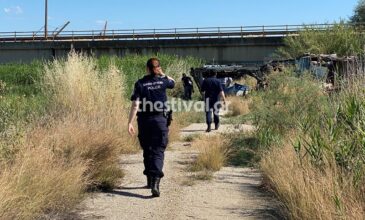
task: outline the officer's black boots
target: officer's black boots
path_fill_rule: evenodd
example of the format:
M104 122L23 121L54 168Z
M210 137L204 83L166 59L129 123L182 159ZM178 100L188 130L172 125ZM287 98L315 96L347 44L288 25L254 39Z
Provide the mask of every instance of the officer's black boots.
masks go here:
M215 126L215 130L218 130L219 126L219 123L216 123Z
M160 182L160 178L156 177L153 177L152 180L152 184L151 188L152 196L155 197L159 197L160 195L159 186Z
M147 176L147 184L146 188L151 189L152 185L152 177L151 176Z
M211 125L209 123L208 126L206 130L206 132L211 132Z

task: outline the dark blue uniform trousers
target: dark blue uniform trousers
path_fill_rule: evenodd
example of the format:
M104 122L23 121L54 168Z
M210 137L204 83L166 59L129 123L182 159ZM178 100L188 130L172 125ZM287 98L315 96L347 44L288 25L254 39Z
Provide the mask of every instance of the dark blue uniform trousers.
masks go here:
M191 86L184 86L184 98L188 100L191 100L192 92L193 87Z
M217 124L218 124L220 120L219 119L219 110L220 106L219 104L219 100L206 99L205 101L206 107L206 122L209 126L212 122L212 115L213 113L214 123Z
M168 134L167 119L162 115L156 115L152 116L138 116L137 123L138 121L138 128L139 132L138 136L140 144L143 150L144 165L145 169L143 174L149 176L162 178L164 175L163 170L162 172L164 161L164 154L166 147L168 143Z

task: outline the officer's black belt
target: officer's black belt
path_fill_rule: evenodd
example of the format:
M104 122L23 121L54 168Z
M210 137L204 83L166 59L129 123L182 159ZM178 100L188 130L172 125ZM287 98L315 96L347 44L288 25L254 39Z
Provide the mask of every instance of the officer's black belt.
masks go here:
M137 115L140 116L144 117L159 116L164 116L164 112L138 112Z

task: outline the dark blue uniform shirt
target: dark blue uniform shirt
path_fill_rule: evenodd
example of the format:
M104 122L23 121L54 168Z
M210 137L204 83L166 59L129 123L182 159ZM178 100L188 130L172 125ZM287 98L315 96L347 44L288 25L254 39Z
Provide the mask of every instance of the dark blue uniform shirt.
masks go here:
M193 85L193 83L190 77L186 76L184 77L182 77L183 85L184 87L188 87L188 86L192 87Z
M161 77L153 75L147 75L138 80L135 84L133 93L131 97L131 101L139 100L141 102L139 108L139 112L150 112L151 108L143 109L142 110L143 102L147 102L153 105L157 102L163 103L164 105L163 110L167 109L166 108L166 102L167 100L166 89L170 89L174 88L175 84L173 80L171 80L166 77ZM161 112L161 109L153 109L152 112Z
M219 93L223 90L221 82L215 77L211 77L204 79L204 80L201 87L201 91L204 92L205 92L205 99L209 98L211 100L218 100Z
M140 101L137 121L138 123L138 136L140 144L143 150L144 163L145 169L143 173L148 176L163 178L164 174L162 170L164 161L164 152L168 143L168 132L167 119L162 112L166 110L166 102L167 100L166 89L172 89L175 84L173 80L170 80L166 77L161 77L153 75L147 75L135 82L134 90L130 100L135 101ZM159 104L159 109L150 108L157 104ZM145 104L146 108L143 108Z

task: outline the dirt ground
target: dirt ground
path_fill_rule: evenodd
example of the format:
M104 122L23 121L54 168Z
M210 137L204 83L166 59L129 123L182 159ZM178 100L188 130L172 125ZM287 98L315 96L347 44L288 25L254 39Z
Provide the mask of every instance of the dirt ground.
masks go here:
M188 143L176 142L166 151L164 171L165 175L160 184L161 197L152 199L150 190L144 188L146 181L145 176L141 174L143 170L142 153L125 156L121 159L121 165L126 174L124 180L119 188L107 193L94 193L82 203L78 215L83 219L108 219L112 220L126 219L130 220L139 219L157 219L161 220L184 219L225 219L229 220L242 219L280 219L278 202L267 192L261 188L262 178L258 170L249 168L225 167L214 174L212 179L203 181L192 178L193 174L187 170L189 163L197 154ZM204 132L205 124L193 124L181 131L181 136ZM248 125L237 126L225 125L219 131L224 132L239 131L244 132L254 129Z

